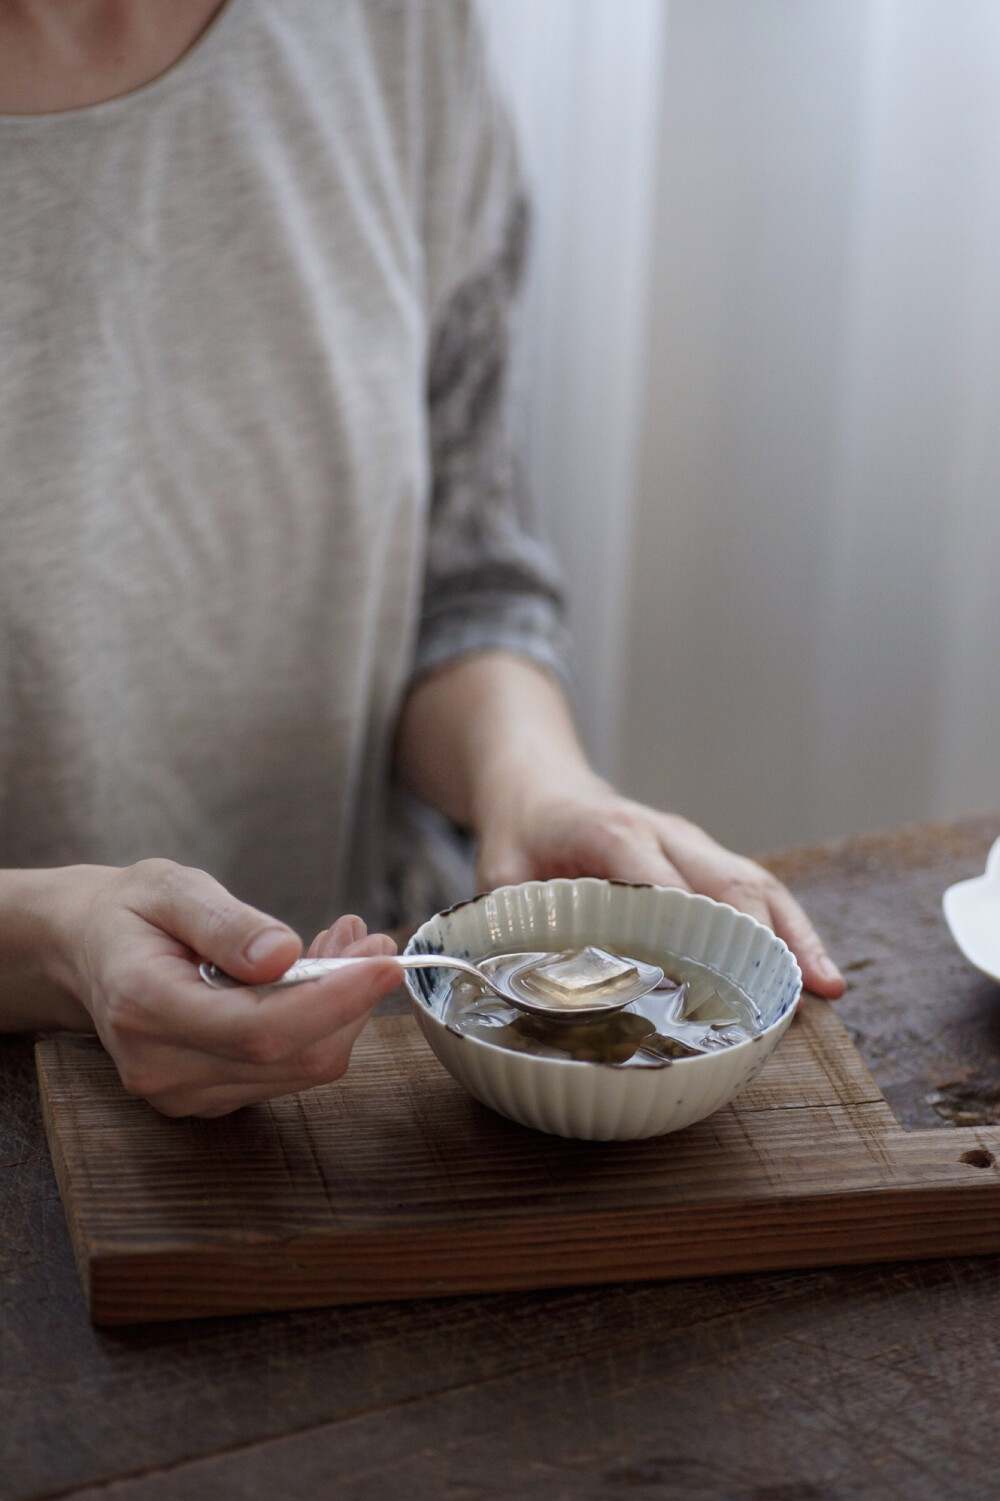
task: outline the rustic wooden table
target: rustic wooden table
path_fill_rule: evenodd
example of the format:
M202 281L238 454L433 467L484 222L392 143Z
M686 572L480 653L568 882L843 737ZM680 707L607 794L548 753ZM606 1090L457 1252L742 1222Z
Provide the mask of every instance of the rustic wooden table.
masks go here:
M42 1129L30 1038L0 1041L0 1497L158 1501L341 1497L354 1501L458 1501L499 1497L576 1501L632 1495L690 1501L943 1501L995 1496L1000 1455L1000 1278L994 1257L372 1306L97 1332L86 1316ZM851 981L839 1011L902 1124L910 1128L1000 1121L1000 989L971 971L952 947L939 912L942 888L982 868L999 816L786 853L770 863L807 903Z

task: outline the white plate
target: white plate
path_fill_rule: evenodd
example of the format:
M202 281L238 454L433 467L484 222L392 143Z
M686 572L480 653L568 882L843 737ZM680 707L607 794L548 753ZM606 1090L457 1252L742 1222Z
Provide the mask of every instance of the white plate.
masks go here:
M955 884L946 890L943 897L944 914L956 944L970 964L987 976L1000 982L1000 838L990 850L984 875Z

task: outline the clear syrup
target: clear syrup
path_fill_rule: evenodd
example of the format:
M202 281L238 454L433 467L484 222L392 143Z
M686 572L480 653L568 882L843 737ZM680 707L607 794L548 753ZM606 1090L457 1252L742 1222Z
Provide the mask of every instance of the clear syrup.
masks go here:
M662 985L614 1014L567 1022L526 1014L492 995L474 979L460 978L438 994L435 1008L450 1029L496 1047L533 1055L632 1067L654 1067L716 1051L748 1040L763 1028L758 1008L743 991L708 968L686 959L658 960L669 973ZM589 957L575 964L576 955L546 954L535 966L535 977L547 986L554 972L557 981L579 990L579 973L596 968ZM634 962L629 957L604 954L613 964L602 964L611 990L626 965L634 974ZM512 965L523 963L524 951L506 956Z

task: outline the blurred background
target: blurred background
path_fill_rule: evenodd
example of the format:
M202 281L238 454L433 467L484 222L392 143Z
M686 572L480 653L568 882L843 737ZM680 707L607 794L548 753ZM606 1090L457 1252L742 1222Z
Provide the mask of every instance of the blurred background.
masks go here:
M564 562L578 647L579 711L591 753L628 793L693 817L726 843L754 851L1000 805L1000 4L995 0L480 0L496 68L516 119L535 205L534 255L518 351L518 395L530 475L543 525Z

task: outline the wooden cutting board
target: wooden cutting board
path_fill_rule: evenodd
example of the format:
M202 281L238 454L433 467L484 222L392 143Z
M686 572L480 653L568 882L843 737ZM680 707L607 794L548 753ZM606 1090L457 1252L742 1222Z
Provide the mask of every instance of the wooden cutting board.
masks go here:
M37 1064L49 1143L92 1320L110 1324L364 1301L998 1251L1000 1238L1000 1127L903 1132L830 1006L810 999L758 1079L730 1107L683 1132L638 1143L572 1143L521 1128L478 1105L440 1068L409 1016L376 1019L361 1037L349 1073L339 1083L213 1121L165 1119L123 1091L111 1061L94 1038L63 1035L37 1044Z

